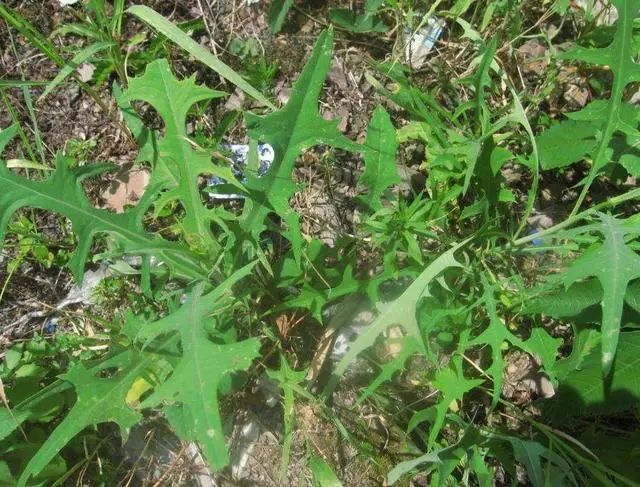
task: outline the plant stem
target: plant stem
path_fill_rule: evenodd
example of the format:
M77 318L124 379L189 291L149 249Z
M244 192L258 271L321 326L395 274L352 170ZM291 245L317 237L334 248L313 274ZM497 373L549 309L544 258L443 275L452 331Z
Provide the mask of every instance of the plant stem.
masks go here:
M612 198L579 213L569 217L562 222L540 232L520 238L512 242L512 246L520 246L536 239L550 235L561 229L568 227L581 220L599 211L607 208L614 207L624 202L635 199L640 198L640 188L635 189L623 194Z

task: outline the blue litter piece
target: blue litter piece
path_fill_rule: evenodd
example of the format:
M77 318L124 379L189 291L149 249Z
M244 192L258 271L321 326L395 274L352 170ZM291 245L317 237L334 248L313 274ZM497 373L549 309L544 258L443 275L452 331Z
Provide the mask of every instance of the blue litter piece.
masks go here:
M53 334L57 331L58 323L58 318L54 317L47 320L44 325L43 328L44 333L49 334Z
M544 245L544 242L542 238L536 238L531 241L531 245L535 247L540 247ZM529 235L533 235L537 234L541 231L540 230L536 228L529 230L528 236Z

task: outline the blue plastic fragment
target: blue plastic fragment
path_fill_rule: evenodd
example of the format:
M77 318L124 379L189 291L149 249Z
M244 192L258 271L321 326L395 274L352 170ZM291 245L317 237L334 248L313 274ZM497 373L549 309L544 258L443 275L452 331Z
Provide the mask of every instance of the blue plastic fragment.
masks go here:
M531 241L531 245L535 247L541 247L545 244L542 238L536 238ZM540 229L534 228L529 231L528 235L535 235L539 233L540 233Z
M47 320L43 326L43 330L45 334L53 334L57 331L58 323L58 318L54 317Z

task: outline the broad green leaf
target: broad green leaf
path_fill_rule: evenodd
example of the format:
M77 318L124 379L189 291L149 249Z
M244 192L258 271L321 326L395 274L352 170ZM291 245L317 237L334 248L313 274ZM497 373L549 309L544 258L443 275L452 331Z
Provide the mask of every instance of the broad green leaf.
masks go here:
M586 122L574 120L566 120L552 126L536 137L536 141L539 151L541 169L546 170L563 167L581 160L595 148L598 142L596 138L598 127L591 122Z
M19 130L19 125L16 123L0 131L0 156L8 143L18 134Z
M402 326L408 336L413 337L418 344L420 352L426 355L427 351L416 316L416 309L420 300L429 295L429 286L444 270L454 267L463 267L454 257L454 253L467 242L466 241L456 245L452 248L435 259L405 291L401 296L384 307L373 322L365 328L355 341L351 343L348 351L336 366L333 375L332 380L325 389L324 394L329 394L348 367L356 358L359 354L373 345L378 337L390 327L396 325Z
M274 149L276 159L263 177L248 171L246 187L250 198L246 203L240 222L241 228L250 235L256 244L259 240L259 236L266 227L265 220L270 213L275 213L282 218L287 227L284 234L291 243L297 262L300 262L303 241L299 223L299 217L289 205L289 200L297 189L291 178L296 158L306 149L322 144L349 150L356 150L356 145L341 134L337 128L337 121L327 121L320 116L317 109L318 99L330 65L333 42L333 32L330 28L319 36L313 51L298 80L294 83L289 101L285 107L266 116L258 116L247 112L246 119L251 139L269 143Z
M281 30L285 20L288 12L293 4L293 0L273 0L270 7L268 15L268 23L272 33L275 34Z
M343 485L337 477L327 462L321 456L313 456L309 462L309 467L311 470L313 475L315 487L342 487Z
M609 379L603 382L601 372L601 352L600 347L596 347L586 354L579 367L571 371L562 379L554 397L541 404L543 408L543 414L547 419L560 423L571 417L581 417L605 414L611 414L629 409L640 402L640 385L638 381L638 367L640 367L640 331L622 333L615 360Z
M284 436L282 448L283 452L281 461L280 474L281 480L285 478L289 462L295 424L295 414L294 391L306 378L307 370L297 371L290 368L287 360L283 354L281 357L281 366L278 371L268 370L268 376L278 382L283 391L283 407L284 429Z
M383 106L378 106L374 112L367 133L364 149L364 159L365 169L358 182L368 188L368 193L360 198L368 207L375 211L379 210L382 206L380 198L389 187L400 182L400 178L396 164L396 158L398 146L394 128L389 115Z
M71 61L61 68L55 77L46 87L44 91L37 101L40 101L43 99L65 80L69 76L83 63L99 52L115 45L111 42L95 42L78 52Z
M224 94L195 83L195 75L185 80L177 80L172 73L167 60L162 59L153 62L148 65L143 75L130 80L129 86L124 95L128 101L145 101L155 108L165 124L164 136L155 142L153 164L150 186L161 188L165 190L155 204L157 212L171 201L178 200L184 208L185 216L183 224L188 237L194 243L203 245L207 248L216 246L211 228L212 212L204 206L198 185L200 176L209 175L228 176L227 172L221 173L211 160L211 154L196 149L188 140L186 130L186 118L188 112L195 103L221 96Z
M581 368L584 360L594 349L599 348L601 336L600 332L592 328L580 326L574 326L574 335L571 353L567 356L558 360L554 366L553 371L554 376L557 380L561 381L570 373Z
M556 290L550 293L528 299L523 304L523 313L528 314L542 314L557 319L568 319L579 316L583 312L591 307L600 303L603 295L602 288L599 282L595 279L591 279L586 281L577 282L573 284L565 289Z
M206 65L221 76L229 81L253 98L271 109L275 109L272 103L263 96L259 91L254 88L237 73L232 69L186 34L179 28L164 17L149 7L142 5L135 5L128 8L127 11L152 27L192 55L196 59Z
M172 242L165 241L145 232L142 223L142 219L154 193L153 189L149 189L137 207L120 214L115 214L108 211L94 208L84 193L81 182L86 178L102 173L112 166L99 164L69 169L70 160L64 156L58 155L55 162L55 169L46 180L33 181L20 176L9 170L4 163L0 160L0 186L4 189L0 194L0 244L3 240L11 217L19 208L30 207L53 211L65 216L71 221L74 231L78 237L78 245L73 254L69 265L78 283L82 281L86 262L95 236L104 233L115 236L123 251L133 255L154 255L169 266L176 275L188 279L206 279L206 273L191 253Z
M626 291L629 284L632 280L640 278L640 256L626 244L625 239L631 229L625 227L614 217L608 215L600 214L600 222L597 226L597 231L604 236L604 241L588 251L576 260L564 275L564 282L566 287L581 279L594 276L600 281L603 291L602 304L602 369L605 376L610 373L617 348Z
M218 393L222 383L228 375L236 371L246 370L259 353L260 343L255 339L249 339L241 342L226 344L213 343L205 326L212 313L218 308L220 299L228 292L233 283L250 273L255 264L251 264L241 269L226 281L205 296L201 296L203 285L197 286L188 302L175 313L155 323L148 325L141 329L138 338L146 342L159 335L178 333L182 354L173 371L166 381L156 386L151 396L143 401L142 407L155 407L168 402L164 409L170 422L185 440L198 440L210 465L217 470L225 466L228 460L218 401Z
M127 437L129 428L141 420L143 416L129 407L124 400L133 383L151 363L150 358L136 354L133 350L129 350L104 363L104 368L120 368L119 372L115 377L105 378L98 378L81 363L76 364L61 378L69 382L74 386L77 396L76 403L60 424L48 437L44 444L30 460L22 472L17 486L25 486L30 477L36 475L49 464L68 442L88 426L108 422L115 422L120 428L123 438Z
M547 331L542 328L535 328L531 333L530 337L525 343L528 352L537 357L540 361L545 370L549 373L552 371L555 364L559 348L563 345L563 340L559 338L553 338Z

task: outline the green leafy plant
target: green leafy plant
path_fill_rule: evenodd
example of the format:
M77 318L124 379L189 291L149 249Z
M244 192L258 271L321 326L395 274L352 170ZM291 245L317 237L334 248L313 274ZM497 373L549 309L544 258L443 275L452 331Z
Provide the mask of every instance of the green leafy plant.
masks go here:
M329 18L335 25L354 33L371 32L386 32L388 28L377 14L379 9L383 6L384 0L366 0L363 8L364 12L360 14L347 9L331 9Z
M595 194L596 180L622 168L633 177L637 172L638 109L626 101L627 88L639 80L633 34L640 0L613 0L620 19L606 30L612 41L608 48L574 47L559 57L610 68L610 94L559 122L540 121L513 85L498 34L483 42L497 12L514 12L513 2L474 3L462 0L450 3L443 15L470 19L460 23L468 36L473 19L479 22L471 65L463 79L425 89L397 62L379 64L367 80L386 101L376 104L363 143L356 143L320 114L319 102L332 59L334 29L322 31L284 106L276 109L254 76L242 77L163 16L146 6L88 2L89 17L63 29L96 41L66 62L32 26L2 5L0 14L62 68L47 90L74 76L76 64L122 48L122 23L128 11L261 104L243 116L249 141L248 163L240 170L225 157L224 133L238 118L224 114L216 134L187 130L191 118L227 96L189 78L178 80L168 59L155 59L131 79L112 63L122 83L113 85L114 102L138 147L137 163L148 168L151 179L140 201L119 214L95 207L83 184L115 167L90 162L90 151L69 144L48 167L46 158L0 160L0 241L18 242L6 269L12 274L29 255L47 266L67 265L80 284L91 261L107 260L112 269L131 270L126 286L120 276L103 282L98 292L103 306L114 293L129 300L127 315L100 321L99 336L82 337L69 333L27 341L8 348L0 373L0 451L9 452L0 463L0 482L24 486L74 475L66 462L75 443L106 422L117 426L117 439L125 442L131 429L149 416L161 417L184 442L196 442L213 471L224 469L229 461L224 420L235 389L251 390L266 375L282 392L280 479L284 482L293 458L304 458L316 486L341 486L340 471L312 440L295 437L303 420L296 406L305 402L336 429L336 434L379 467L390 486L419 473L432 485L511 483L524 480L532 485L636 485L636 473L592 445L631 442L637 435L619 429L636 427L640 390L632 372L637 361L640 279L638 189L625 190L611 178L608 198ZM348 159L362 170L347 201L360 218L330 245L305 232L293 199L302 187L294 173L302 155L319 147L335 162ZM539 210L542 185L572 163L589 162L574 209L544 228L531 228ZM72 253L55 258L26 215L34 208L68 219L77 243ZM380 1L367 1L362 15L333 10L329 19L353 33L383 31ZM424 183L405 194L399 190L404 155L419 146ZM217 204L205 190L212 175L226 182L236 201ZM0 154L28 136L13 115L14 123L0 132ZM293 1L273 2L268 15L272 32L280 31ZM259 170L258 143L270 144L274 155L270 168ZM379 418L386 435L383 449L374 444L371 418ZM413 2L388 2L390 8L415 12ZM162 129L145 127L145 105ZM243 45L235 54L253 61L251 46ZM348 335L343 353L332 341ZM513 390L524 385L526 398L520 402ZM583 209L590 195L603 200ZM137 264L121 263L124 256L140 258Z
M274 0L271 5L268 15L268 20L271 31L274 34L278 33L281 29L286 19L287 14L293 5L294 0Z

